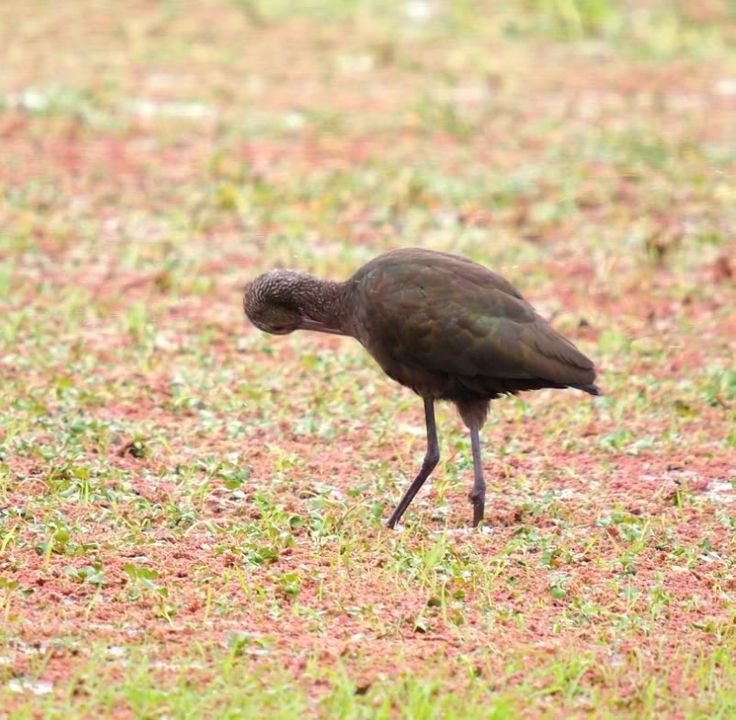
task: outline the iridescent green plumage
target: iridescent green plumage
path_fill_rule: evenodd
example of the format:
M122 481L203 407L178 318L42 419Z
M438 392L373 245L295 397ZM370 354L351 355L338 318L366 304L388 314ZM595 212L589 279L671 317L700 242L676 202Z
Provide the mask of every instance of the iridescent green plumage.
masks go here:
M505 279L477 264L460 257L416 249L405 249L382 255L359 270L348 283L349 304L355 309L350 330L374 356L389 375L424 396L453 400L490 400L503 393L546 387L579 387L593 392L595 373L592 363L568 341L552 329Z

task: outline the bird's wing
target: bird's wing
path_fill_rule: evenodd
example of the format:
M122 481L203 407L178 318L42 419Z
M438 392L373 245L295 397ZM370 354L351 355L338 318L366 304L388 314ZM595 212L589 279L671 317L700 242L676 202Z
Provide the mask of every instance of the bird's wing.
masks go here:
M404 262L382 267L367 282L366 306L373 336L381 337L385 349L398 362L428 370L470 378L543 379L554 383L580 385L594 382L595 374L591 361L551 328L507 281L482 267L468 262Z

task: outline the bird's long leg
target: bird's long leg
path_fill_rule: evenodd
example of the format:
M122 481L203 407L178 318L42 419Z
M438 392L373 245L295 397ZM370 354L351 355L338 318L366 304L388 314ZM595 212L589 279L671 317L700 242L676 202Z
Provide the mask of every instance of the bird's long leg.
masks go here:
M473 526L476 527L480 524L484 517L486 486L483 474L479 433L476 427L471 430L471 441L474 471L474 481L472 490L470 494L470 499L473 504Z
M393 529L404 513L421 487L439 462L440 455L436 429L434 410L434 403L432 399L425 398L424 402L427 437L427 447L425 455L420 471L405 493L388 522L388 527Z

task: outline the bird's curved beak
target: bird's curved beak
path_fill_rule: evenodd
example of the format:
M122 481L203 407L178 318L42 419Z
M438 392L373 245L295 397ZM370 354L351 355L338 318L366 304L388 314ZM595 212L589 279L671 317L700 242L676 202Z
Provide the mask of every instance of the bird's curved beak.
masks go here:
M302 318L299 327L302 329L310 330L324 333L340 335L346 335L343 331L338 328L332 327L321 322L308 318Z

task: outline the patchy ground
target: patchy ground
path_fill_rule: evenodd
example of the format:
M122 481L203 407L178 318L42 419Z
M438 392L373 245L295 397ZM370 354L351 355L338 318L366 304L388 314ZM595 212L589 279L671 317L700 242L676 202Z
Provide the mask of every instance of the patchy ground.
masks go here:
M12 0L0 7L0 111L2 214L0 240L0 717L299 717L728 717L736 713L736 315L736 182L736 68L734 18L717 1L680 14L651 2L625 13L612 4L558 17L548 3L509 4L503 12L463 3L341 4L324 0L293 16L277 2L128 3L124 14L105 1L32 6ZM424 444L421 402L383 377L355 341L301 334L279 339L258 334L240 316L243 282L262 269L283 263L340 279L383 250L410 245L459 252L503 272L600 366L604 399L551 390L496 402L484 434L489 500L484 532L471 532L469 440L450 407L438 413L443 461L395 533L381 525L421 461Z

